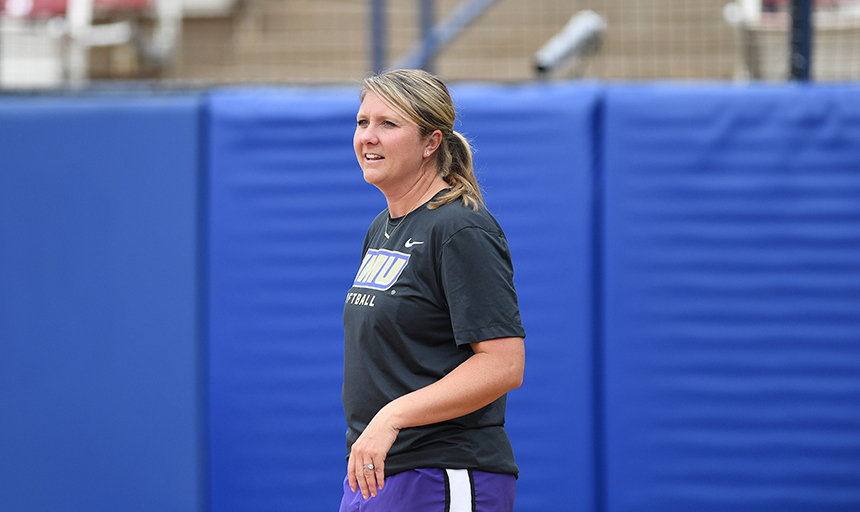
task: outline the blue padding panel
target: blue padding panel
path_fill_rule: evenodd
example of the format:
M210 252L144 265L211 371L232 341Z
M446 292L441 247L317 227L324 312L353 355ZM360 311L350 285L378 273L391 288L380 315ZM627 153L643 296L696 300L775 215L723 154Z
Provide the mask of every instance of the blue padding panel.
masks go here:
M530 85L513 87L465 86L452 88L455 101L460 107L462 131L474 142L476 172L484 190L486 203L506 231L512 252L521 311L526 330L527 364L524 385L508 395L507 427L521 471L517 492L517 510L541 512L579 510L593 510L592 388L591 279L592 180L596 143L594 133L603 91L597 87L562 85Z
M197 511L202 509L197 372L197 207L199 99L190 95L150 98L0 98L0 511Z
M345 425L340 398L342 379L342 305L359 263L361 242L371 220L385 205L382 193L364 182L350 146L358 103L356 90L221 91L211 99L210 282L211 497L212 511L336 510L345 469ZM529 334L526 384L509 397L509 429L523 473L519 482L518 511L568 510L571 497L586 510L592 505L590 310L591 169L594 143L591 133L599 97L599 89L544 86L498 88L466 85L454 88L464 130L478 146L476 160L488 204L508 232L514 257L523 317Z
M605 134L605 282L606 510L610 512L645 511L860 511L860 207L860 88L790 87L612 87L607 96Z
M336 510L340 502L345 471L345 422L341 400L343 357L342 305L360 262L362 242L368 224L384 205L381 194L364 182L351 146L358 100L357 90L222 91L211 96L210 167L210 279L209 298L211 485L211 511L313 511Z

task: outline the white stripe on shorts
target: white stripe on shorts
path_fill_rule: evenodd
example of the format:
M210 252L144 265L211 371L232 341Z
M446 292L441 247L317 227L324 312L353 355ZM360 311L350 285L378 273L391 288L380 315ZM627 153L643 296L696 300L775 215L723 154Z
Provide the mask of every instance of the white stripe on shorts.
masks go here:
M468 469L445 469L449 481L450 497L450 505L449 512L473 512L473 506L472 485Z

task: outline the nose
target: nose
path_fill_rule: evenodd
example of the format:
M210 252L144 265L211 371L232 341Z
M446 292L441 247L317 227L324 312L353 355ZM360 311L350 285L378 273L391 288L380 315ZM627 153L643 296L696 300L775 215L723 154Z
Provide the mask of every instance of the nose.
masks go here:
M365 127L361 129L359 140L364 144L372 145L377 143L378 139L375 130L371 124L370 124Z

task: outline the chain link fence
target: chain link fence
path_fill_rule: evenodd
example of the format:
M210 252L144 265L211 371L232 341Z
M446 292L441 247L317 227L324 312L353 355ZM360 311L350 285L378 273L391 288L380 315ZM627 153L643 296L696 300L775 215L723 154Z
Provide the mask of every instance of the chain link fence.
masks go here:
M388 0L377 13L369 0L184 0L181 19L172 26L161 17L165 4L181 0L88 0L95 3L90 28L76 30L71 10L74 0L64 9L65 0L5 0L0 28L0 84L5 88L63 86L76 81L147 80L212 84L272 83L277 84L345 83L359 79L372 69L371 34L381 36L387 66L397 62L421 39L421 0ZM576 78L621 81L676 80L785 80L788 73L788 17L786 0L499 0L488 4L478 17L436 54L428 66L446 80L518 82L550 78ZM860 79L860 0L819 0L814 3L812 79L818 81L844 81ZM536 53L583 12L596 14L603 25L593 30L581 52L549 74L536 68ZM431 3L435 23L452 18L467 0L437 0ZM53 1L54 10L37 9Z

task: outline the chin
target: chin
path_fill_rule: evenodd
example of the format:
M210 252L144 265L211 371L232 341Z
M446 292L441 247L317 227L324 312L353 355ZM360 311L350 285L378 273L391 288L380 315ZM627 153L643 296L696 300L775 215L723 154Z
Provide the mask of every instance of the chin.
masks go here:
M364 180L368 183L377 186L383 181L381 176L379 174L372 171L366 171L366 169L363 173Z

